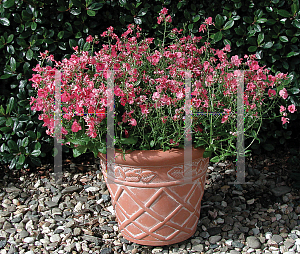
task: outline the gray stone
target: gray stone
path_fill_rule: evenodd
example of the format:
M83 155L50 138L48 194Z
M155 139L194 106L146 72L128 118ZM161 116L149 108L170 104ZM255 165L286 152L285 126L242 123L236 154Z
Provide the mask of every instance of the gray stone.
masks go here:
M46 201L45 203L49 208L53 208L58 206L58 203L56 203L52 201Z
M61 238L59 234L54 234L50 237L50 241L53 243L56 242L60 242L61 240Z
M7 240L0 240L0 249L4 248L7 243Z
M88 235L84 235L80 237L82 238L82 239L87 241L90 242L95 243L97 246L100 242L100 238L93 236Z
M216 235L221 233L222 231L220 227L210 227L212 228L208 228L207 231L208 232L210 236Z
M68 186L70 187L65 187L67 188L63 189L61 193L63 194L67 194L81 191L83 188L79 186Z
M209 242L212 244L214 244L221 240L222 237L220 236L216 236L218 235L209 237Z
M276 187L272 189L271 190L275 196L280 196L285 195L285 194L290 192L291 190L291 188L287 186L278 186L280 187Z
M271 239L272 240L276 242L277 243L279 243L283 241L283 237L279 235L273 235Z
M246 241L248 246L251 248L255 249L259 249L261 247L261 243L258 238L257 238L254 236L251 236L247 237Z
M14 187L8 187L6 188L5 189L5 190L7 193L20 192L22 191L18 188Z
M195 244L197 245L193 245L192 248L193 251L202 252L204 248L203 244Z
M23 241L26 243L33 243L35 241L35 237L26 237L26 239L25 237Z
M21 239L29 236L29 233L25 230L23 230L19 232L19 235Z
M113 252L112 248L103 248L100 253L101 254L109 254L113 253Z
M237 248L243 248L244 246L244 244L238 241L233 241L232 243L232 247Z

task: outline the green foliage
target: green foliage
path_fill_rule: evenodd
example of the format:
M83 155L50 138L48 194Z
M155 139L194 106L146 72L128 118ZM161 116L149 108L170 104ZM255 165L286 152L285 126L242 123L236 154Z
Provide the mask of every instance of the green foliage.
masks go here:
M85 38L89 35L95 36L103 32L108 26L113 26L117 33L123 32L128 24L132 23L139 24L149 37L158 35L156 20L157 15L163 6L168 8L173 20L171 25L178 28L183 28L185 32L197 34L200 25L206 18L211 16L216 26L214 31L210 33L215 48L220 48L227 44L231 44L231 54L241 55L255 53L261 65L270 66L273 73L279 71L293 74L290 92L289 101L299 107L300 51L300 21L299 0L260 0L246 1L238 0L208 1L186 0L179 1L159 0L152 1L140 0L123 0L115 1L93 0L48 1L34 0L2 0L0 4L0 80L1 84L0 95L1 106L0 131L1 153L0 162L10 164L12 168L27 165L31 160L38 162L44 153L33 152L38 141L41 145L40 151L52 142L47 137L36 114L31 113L28 99L34 94L30 84L26 82L31 76L31 69L38 63L39 52L49 51L56 59L67 57L72 52L71 48L78 45L84 47ZM261 143L255 143L259 148L269 150L274 147L276 142L283 142L283 136L269 137L267 133L274 123L265 121L266 128L259 136ZM276 128L271 131L287 132L279 124L275 124ZM19 143L27 137L29 141L27 149ZM295 134L295 130L287 126L287 130L292 131L291 136ZM34 140L32 134L29 130L40 136ZM299 115L295 114L295 120L299 121ZM15 151L10 155L3 154L9 154L10 150Z

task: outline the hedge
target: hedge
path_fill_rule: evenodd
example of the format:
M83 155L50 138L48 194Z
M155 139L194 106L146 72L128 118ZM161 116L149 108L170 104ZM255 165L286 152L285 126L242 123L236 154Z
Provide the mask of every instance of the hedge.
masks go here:
M255 54L262 65L266 65L271 67L272 72L288 72L292 81L292 88L288 91L293 95L288 99L299 107L300 51L300 35L299 0L265 0L251 1L231 0L219 1L215 0L207 1L170 1L121 0L117 1L91 0L50 1L30 0L2 0L0 4L0 80L1 84L0 99L0 163L9 164L10 169L19 169L39 165L48 158L47 154L53 150L53 140L46 135L42 122L38 120L38 115L30 110L29 98L35 94L28 80L32 73L32 69L38 62L39 53L46 50L55 55L56 59L70 56L73 47L78 45L81 49L88 35L98 35L110 26L114 27L117 34L125 31L127 25L131 23L139 24L149 36L159 36L156 22L156 18L162 7L168 8L173 20L172 24L188 33L197 33L200 25L207 17L212 16L215 23L215 29L210 32L210 37L217 48L229 43L232 49L231 54ZM260 137L261 143L254 144L252 149L257 151L261 149L273 150L277 143L283 144L292 136L298 133L299 123L299 114L294 114L294 122L291 126L282 128L279 123L266 121ZM269 128L272 128L272 133L267 135Z

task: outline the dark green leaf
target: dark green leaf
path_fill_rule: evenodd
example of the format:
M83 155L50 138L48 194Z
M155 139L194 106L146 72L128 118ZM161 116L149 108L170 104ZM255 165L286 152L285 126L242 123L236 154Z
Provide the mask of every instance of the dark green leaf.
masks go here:
M81 8L72 8L70 11L71 14L75 16L79 15L81 12Z
M6 110L6 114L9 115L13 109L15 104L15 98L13 97L12 96L9 100Z
M97 13L93 10L88 9L87 12L88 16L95 16L96 14Z
M300 91L300 89L296 87L293 87L289 89L289 93L290 92L293 94L298 94Z
M217 32L214 36L215 43L216 42L217 42L221 40L222 38L222 32L221 31Z
M29 48L26 54L26 58L28 61L32 60L33 56L33 51L30 49Z
M35 157L30 155L29 157L32 163L36 166L40 166L41 164L41 162L39 158L37 157Z
M86 152L87 148L86 146L80 146L73 149L73 156L76 157L77 157Z
M286 10L281 9L276 12L281 16L286 18L290 17L291 14Z
M287 57L291 57L297 55L299 55L299 52L293 52L293 51L289 53L288 52Z
M274 25L276 22L276 20L272 19L268 19L266 23L268 25Z
M191 20L191 17L189 12L186 8L184 11L184 16L187 20Z
M268 151L273 151L275 149L273 145L271 144L265 144L264 143L263 148Z
M292 24L297 28L299 28L300 30L300 21L294 20Z
M133 145L137 143L138 139L135 137L130 137L128 138L121 138L120 140L122 144L133 144Z
M18 160L19 164L23 165L26 159L25 155L23 154L22 153L19 157L19 162Z
M25 137L22 141L21 145L24 147L27 147L29 143L29 141L28 137Z
M257 46L250 46L248 49L249 52L255 52L257 50Z
M90 48L90 43L89 42L85 42L84 46L83 47L83 51L88 51Z
M41 154L41 151L39 150L33 150L31 153L32 156L37 157Z
M221 29L221 27L222 27L224 23L224 19L223 18L220 14L217 14L215 20L215 25L217 29Z
M273 44L272 42L267 42L266 44L265 42L264 48L270 48L274 45Z
M121 6L126 4L126 0L119 0L119 2Z
M74 5L75 6L80 8L81 6L82 8L82 2L79 0L72 0L72 2Z
M15 141L14 141L10 139L10 141L9 139L7 143L8 145L8 146L12 153L13 152L18 152L19 151L18 146Z
M234 21L232 20L230 20L226 22L223 28L223 30L227 30L231 28L234 24Z
M267 22L267 19L265 18L261 18L257 20L257 23L263 23Z
M200 15L196 15L193 19L193 22L196 22L200 20Z
M15 72L16 70L16 61L14 57L11 57L10 60L10 65L12 72Z
M18 160L18 158L16 155L11 161L10 166L9 164L9 169L14 169Z
M5 8L9 8L13 6L15 2L14 0L5 0L7 1L3 2L3 7Z
M281 36L279 37L280 41L284 42L288 42L288 38L285 36Z
M10 54L14 54L15 52L14 47L12 45L8 45L7 48L7 52Z
M263 41L264 39L264 33L260 33L258 36L257 42L259 46Z
M139 17L135 17L134 20L135 24L139 24L138 25L142 24L142 19Z
M13 38L14 38L14 34L10 34L8 37L6 42L8 43L12 42Z
M210 159L210 161L214 163L216 163L220 161L220 157L218 156L216 156Z

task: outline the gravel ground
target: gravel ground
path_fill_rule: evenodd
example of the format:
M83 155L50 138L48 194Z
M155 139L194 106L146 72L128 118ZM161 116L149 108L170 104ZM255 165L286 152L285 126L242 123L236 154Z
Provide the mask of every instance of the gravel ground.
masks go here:
M4 174L0 182L0 254L24 253L28 254L39 253L99 253L103 254L116 253L223 253L270 253L275 254L280 253L291 254L300 252L300 200L299 191L288 186L288 181L282 160L275 156L271 159L262 157L247 162L247 181L253 184L237 185L228 184L235 180L235 173L234 164L230 162L225 162L217 164L210 164L207 177L205 194L203 198L200 218L195 235L186 241L173 245L161 247L153 247L138 245L128 241L120 235L108 192L98 163L75 163L68 160L64 167L63 184L56 184L53 174L49 173L50 165L41 168L36 172L18 175Z

